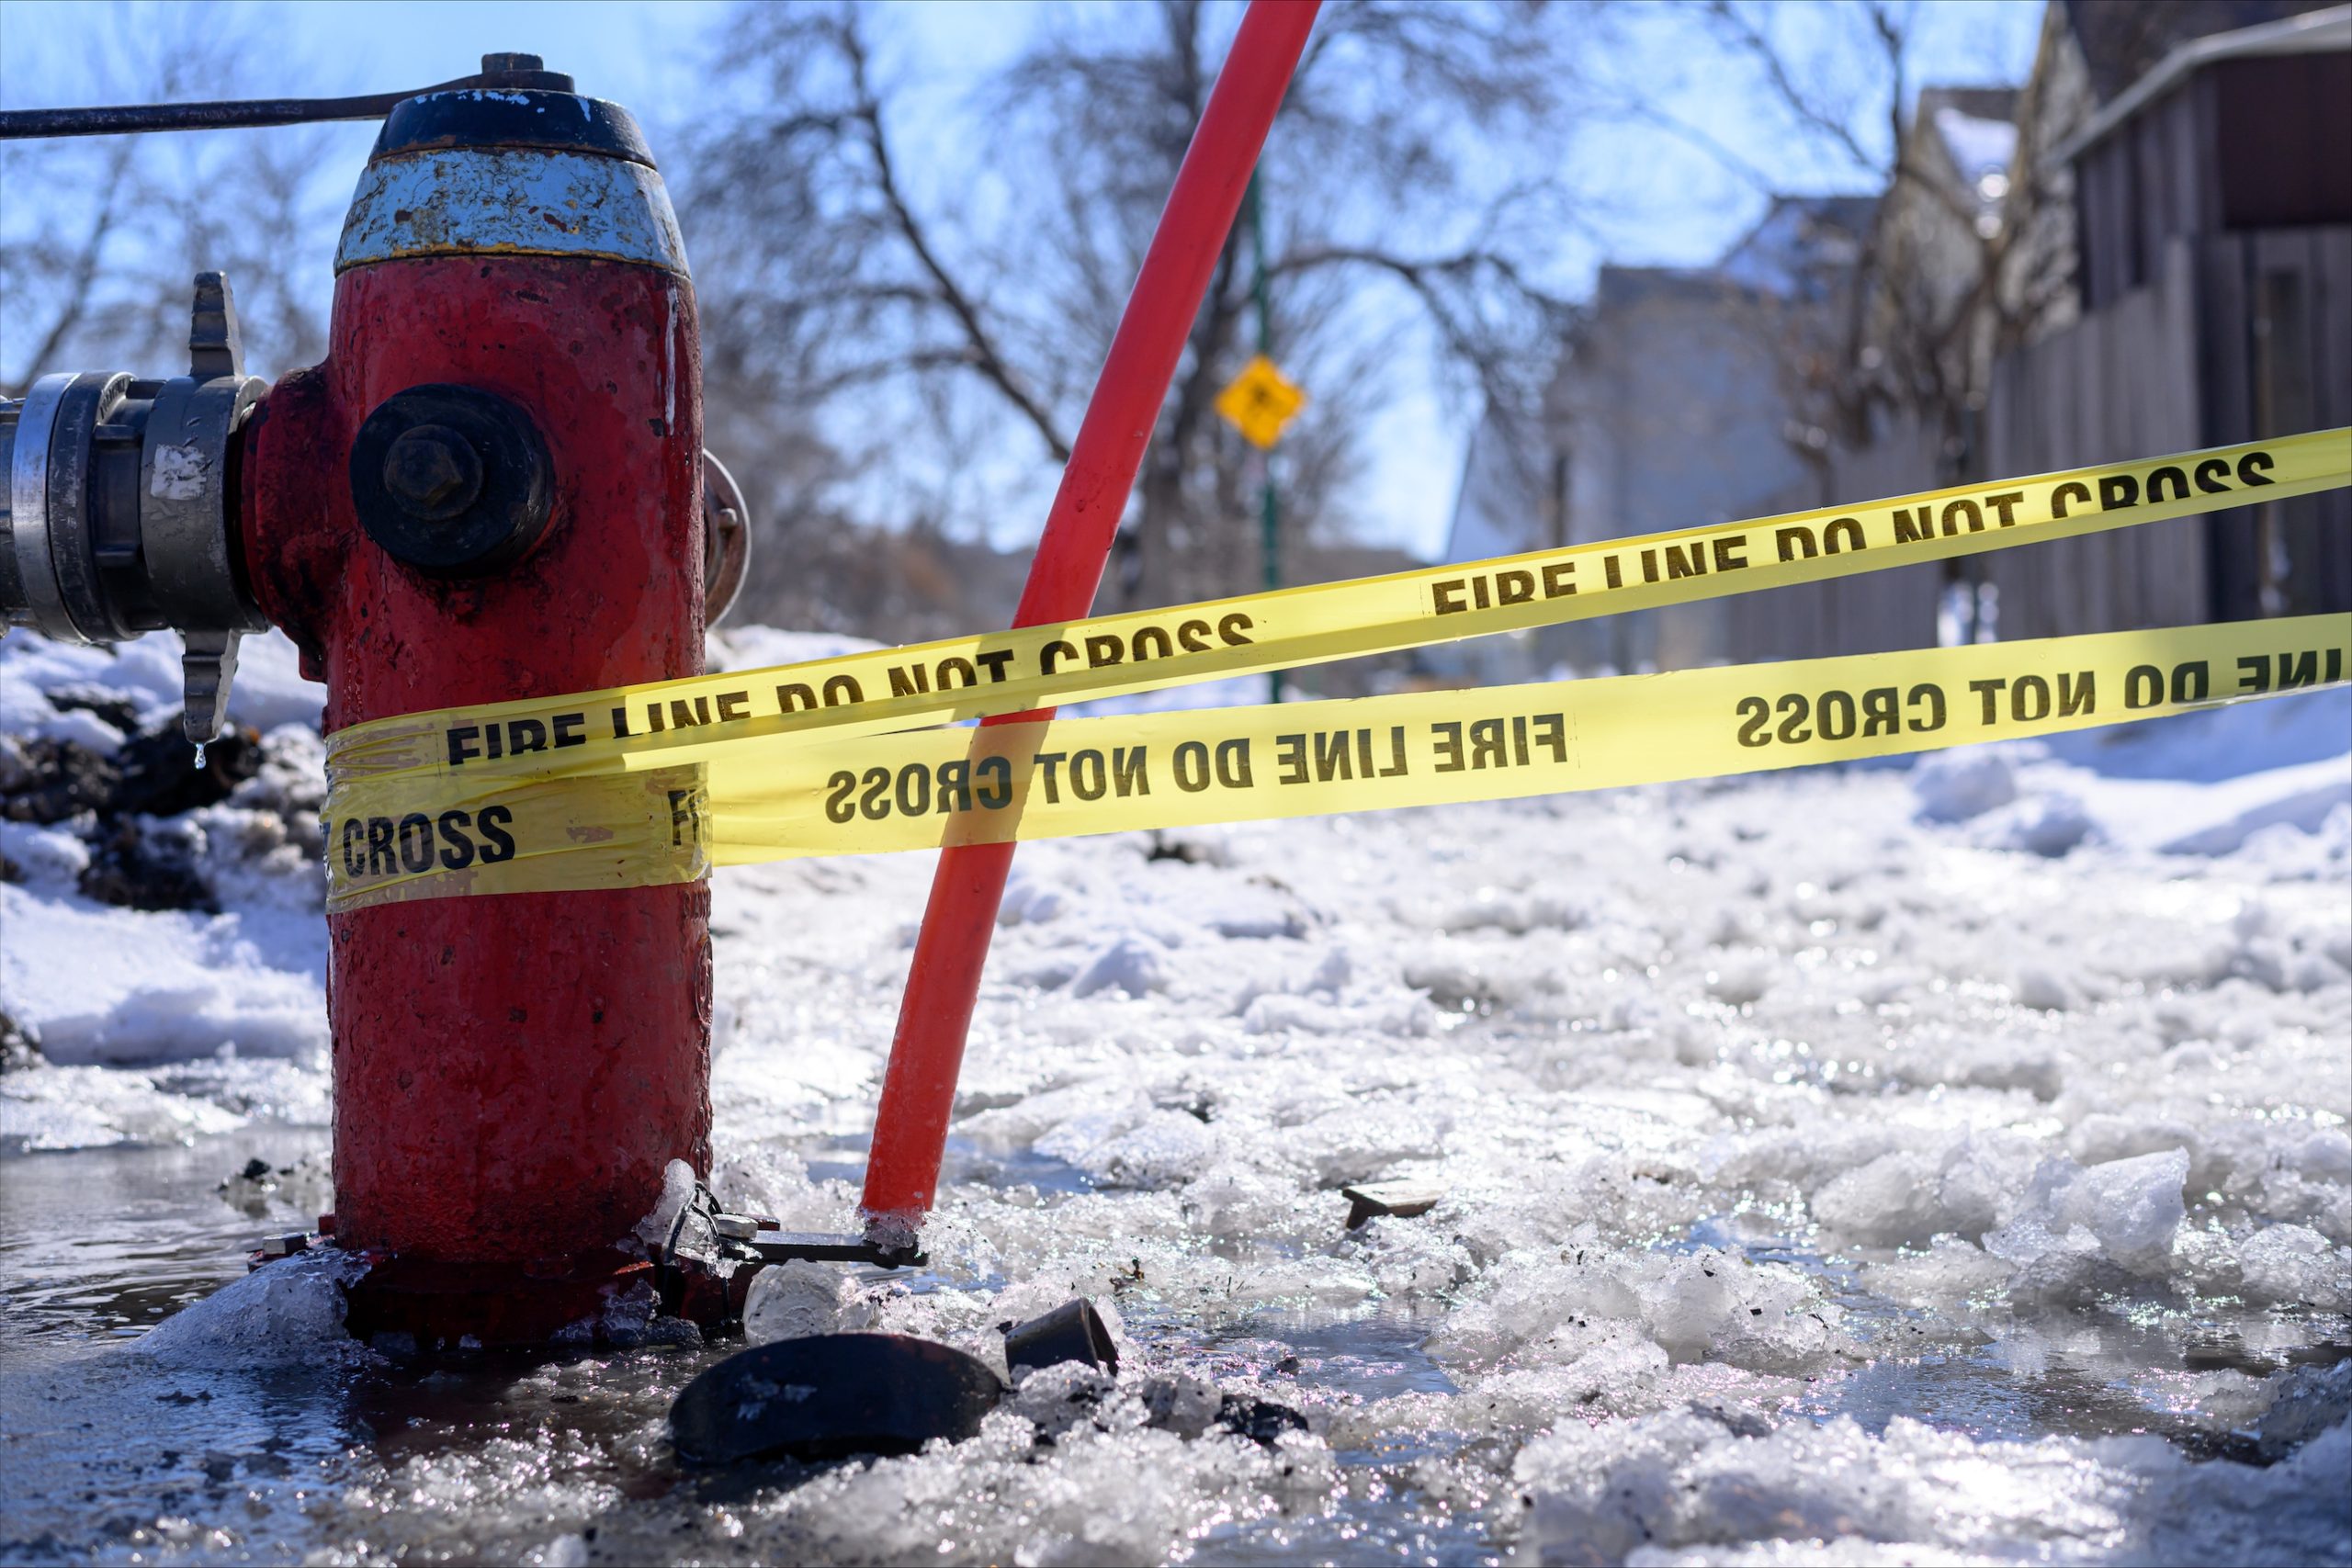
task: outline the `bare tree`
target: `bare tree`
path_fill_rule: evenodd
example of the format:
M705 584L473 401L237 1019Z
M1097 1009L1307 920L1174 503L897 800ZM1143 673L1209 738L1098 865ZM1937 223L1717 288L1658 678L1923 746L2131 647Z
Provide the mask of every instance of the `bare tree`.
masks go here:
M2048 188L2039 148L2016 148L2010 89L1919 85L1917 7L1883 0L1791 12L1750 0L1713 0L1694 16L1710 41L1746 64L1796 134L1874 191L1878 199L1836 276L1756 297L1754 311L1780 362L1792 409L1791 446L1826 479L1830 449L1867 447L1890 422L1913 425L1941 451L1948 479L1968 464L1974 413L1984 406L1994 358L2032 336L2067 290L2064 248L2035 242L2064 196ZM1704 138L1651 104L1650 116L1704 146L1763 191L1773 184L1746 155ZM1964 147L1971 133L1987 141L1996 156Z
M276 369L312 360L324 352L322 316L335 192L324 189L319 172L330 131L279 130L12 142L0 147L0 180L8 194L0 223L0 391L18 396L36 376L57 370L116 368L167 375L184 355L192 276L199 269L227 270L236 289L253 364ZM181 7L119 5L107 11L108 47L78 57L78 90L111 102L160 102L238 96L241 67L259 44L251 24ZM8 79L12 103L28 82L49 82L29 62Z
M842 454L860 471L920 454L949 471L966 452L999 468L1063 462L1088 389L1239 11L1204 0L1159 1L1057 19L989 86L978 105L989 140L951 170L910 176L910 126L931 111L887 64L895 14L851 8L746 6L728 39L729 57L762 86L770 112L699 151L684 214L700 257L709 359L726 374L830 430L881 425L888 439ZM1520 403L1537 399L1557 353L1562 306L1539 281L1566 219L1549 179L1570 108L1566 43L1580 12L1521 4L1363 0L1325 9L1276 125L1260 176L1269 221L1272 353L1315 398L1281 448L1285 512L1311 531L1340 531L1339 496L1360 457L1355 431L1394 391L1385 369L1402 333L1429 333L1461 386ZM1254 348L1250 272L1238 232L1225 250L1160 417L1131 522L1134 548L1118 579L1130 604L1236 591L1257 576L1245 444L1212 414L1215 396ZM1524 181L1496 177L1510 162L1494 147L1532 149Z

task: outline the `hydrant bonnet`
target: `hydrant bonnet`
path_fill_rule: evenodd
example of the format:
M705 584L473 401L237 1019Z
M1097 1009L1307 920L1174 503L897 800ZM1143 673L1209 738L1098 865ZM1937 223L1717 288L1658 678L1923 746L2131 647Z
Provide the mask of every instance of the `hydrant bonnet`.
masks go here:
M430 94L401 103L389 117L357 186L335 259L336 273L377 262L419 256L469 254L542 254L620 261L686 274L684 249L665 188L635 119L616 105L561 92L469 88Z

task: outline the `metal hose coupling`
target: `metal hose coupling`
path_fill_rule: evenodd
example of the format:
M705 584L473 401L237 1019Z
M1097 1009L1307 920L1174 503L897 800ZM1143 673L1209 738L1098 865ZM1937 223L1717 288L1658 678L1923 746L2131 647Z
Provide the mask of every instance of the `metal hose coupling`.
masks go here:
M268 626L244 584L233 536L240 431L266 384L243 374L241 335L229 283L220 272L205 272L196 277L187 376L146 380L119 370L51 374L36 379L22 400L0 400L0 616L63 641L110 644L168 626L182 632L186 734L199 748L220 734L242 635Z

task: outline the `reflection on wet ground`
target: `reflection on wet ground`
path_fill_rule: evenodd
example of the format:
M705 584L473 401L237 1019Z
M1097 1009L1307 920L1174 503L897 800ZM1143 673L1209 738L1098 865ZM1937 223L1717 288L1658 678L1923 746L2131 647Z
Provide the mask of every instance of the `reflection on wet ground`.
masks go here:
M232 1205L220 1179L256 1157L278 1168L323 1149L319 1132L263 1130L187 1148L106 1150L10 1160L0 1186L0 1561L374 1558L407 1550L477 1554L528 1521L485 1522L445 1477L500 1458L545 1469L550 1496L592 1500L607 1541L641 1545L678 1531L708 1551L710 1521L806 1486L836 1467L759 1464L713 1475L683 1472L661 1437L663 1415L677 1391L728 1348L556 1358L475 1354L401 1366L363 1354L289 1368L195 1365L147 1356L127 1343L169 1313L241 1276L254 1239L308 1219L271 1197ZM1978 1327L1935 1320L1869 1294L1852 1268L1749 1218L1706 1221L1666 1249L1723 1248L1818 1276L1874 1355L1782 1412L1822 1421L1849 1416L1873 1433L1900 1415L1983 1439L2151 1433L2196 1458L2261 1459L2211 1397L2217 1383L2352 1358L2352 1337L2341 1320L2143 1303L2066 1313L2042 1327L1990 1316ZM1491 1562L1506 1551L1508 1458L1486 1467L1487 1485L1465 1490L1446 1462L1499 1439L1430 1430L1391 1433L1334 1452L1339 1480L1316 1508L1245 1514L1204 1528L1189 1546L1196 1563L1349 1562ZM1138 1291L1125 1303L1128 1330L1147 1359L1323 1413L1402 1396L1455 1394L1456 1380L1425 1346L1433 1323L1384 1309L1342 1317L1274 1307L1222 1318L1180 1314ZM966 1179L1076 1192L1085 1179L1058 1161L960 1149ZM812 1176L859 1157L852 1140L811 1160Z
M1848 1416L1873 1434L1899 1416L1976 1438L2029 1440L2052 1435L2088 1438L2147 1433L2168 1440L2193 1457L2263 1461L2255 1445L2200 1408L2195 1375L2225 1371L2259 1380L2297 1366L2328 1367L2352 1358L2352 1321L2324 1313L2291 1320L2271 1312L2155 1302L2120 1303L2063 1314L2046 1324L2012 1320L1969 1328L1897 1305L1863 1289L1851 1265L1736 1217L1704 1221L1675 1247L1712 1247L1744 1253L1751 1261L1791 1266L1819 1279L1876 1354L1797 1409L1819 1420Z
M275 1213L232 1206L219 1191L224 1178L257 1158L274 1168L325 1151L326 1136L316 1129L247 1132L190 1146L109 1148L8 1159L0 1168L0 1345L24 1336L133 1335L243 1271L245 1254L267 1230L308 1227L315 1218L282 1204Z
M952 1134L947 1138L939 1185L944 1190L968 1183L1007 1190L1026 1187L1046 1199L1094 1190L1095 1183L1085 1172L1063 1160L1028 1148L986 1149L967 1135ZM809 1141L798 1146L810 1179L863 1182L871 1135L857 1134ZM779 1140L786 1146L792 1146L790 1140Z

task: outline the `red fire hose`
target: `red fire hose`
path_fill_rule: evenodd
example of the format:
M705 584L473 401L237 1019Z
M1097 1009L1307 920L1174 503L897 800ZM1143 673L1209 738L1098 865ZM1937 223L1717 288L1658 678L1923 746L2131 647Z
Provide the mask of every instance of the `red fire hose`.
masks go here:
M1016 626L1078 618L1091 610L1122 513L1194 319L1272 121L1315 19L1320 0L1251 0L1171 188L1061 479L1015 615ZM1015 846L1008 843L949 847L938 864L899 1013L870 1152L863 1207L870 1230L910 1234L932 1205L970 1018ZM990 724L1030 722L1051 716L1048 710L998 716Z

